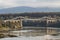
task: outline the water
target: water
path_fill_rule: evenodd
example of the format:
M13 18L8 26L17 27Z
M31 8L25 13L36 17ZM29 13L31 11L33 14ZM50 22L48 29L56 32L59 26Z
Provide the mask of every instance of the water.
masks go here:
M0 39L1 40L60 40L60 38L55 37L57 36L53 37L55 36L46 35L44 36L38 36L32 37L31 35L31 37L19 36L19 37L7 38ZM59 35L59 37L60 37L60 36Z
M47 34L43 31L42 33L40 30L21 30L19 31L11 31L11 33L17 35L19 37L9 37L0 39L1 40L60 40L60 35L55 36L49 35L45 35Z

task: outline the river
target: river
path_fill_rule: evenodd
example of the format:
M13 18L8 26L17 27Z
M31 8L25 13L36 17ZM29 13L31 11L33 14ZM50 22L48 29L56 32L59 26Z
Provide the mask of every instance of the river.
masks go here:
M1 38L0 40L60 40L60 35L55 36L49 35L47 35L43 30L43 32L39 30L21 30L19 31L10 31L13 33L11 34L15 34L19 37L13 37Z

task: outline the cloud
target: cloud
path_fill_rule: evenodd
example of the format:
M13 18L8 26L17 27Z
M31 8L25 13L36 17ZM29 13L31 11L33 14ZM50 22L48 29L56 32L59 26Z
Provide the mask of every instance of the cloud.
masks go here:
M60 0L0 0L0 8L6 8L19 6L24 6L37 7L60 7Z
M37 0L35 1L40 1L49 2L60 1L60 0Z

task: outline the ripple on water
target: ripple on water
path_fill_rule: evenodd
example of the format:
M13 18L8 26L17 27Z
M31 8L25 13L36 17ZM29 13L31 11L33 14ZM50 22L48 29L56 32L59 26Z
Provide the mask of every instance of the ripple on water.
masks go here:
M10 38L4 38L0 40L42 40L51 39L56 40L54 39L59 39L60 37L58 36L53 36L49 35L45 35L43 36L39 36L31 37L33 36L28 37L22 36Z

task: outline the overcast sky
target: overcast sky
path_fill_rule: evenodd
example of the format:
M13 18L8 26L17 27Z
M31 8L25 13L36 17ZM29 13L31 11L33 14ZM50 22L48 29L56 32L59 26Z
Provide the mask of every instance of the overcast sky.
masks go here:
M7 8L12 7L23 6L36 7L57 7L55 8L60 7L60 0L0 0L0 8Z

